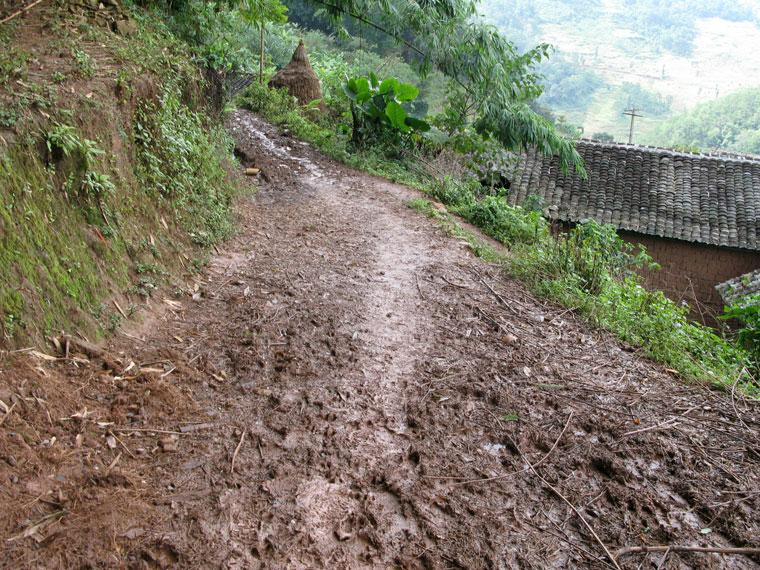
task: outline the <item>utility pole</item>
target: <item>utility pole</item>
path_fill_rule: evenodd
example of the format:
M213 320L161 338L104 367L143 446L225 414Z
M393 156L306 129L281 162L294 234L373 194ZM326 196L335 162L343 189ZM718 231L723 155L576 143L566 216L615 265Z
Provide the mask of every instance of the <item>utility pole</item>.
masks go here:
M628 143L631 144L633 143L634 122L636 117L642 118L644 115L637 114L637 110L634 106L630 109L626 110L623 114L631 118L630 122L629 137Z

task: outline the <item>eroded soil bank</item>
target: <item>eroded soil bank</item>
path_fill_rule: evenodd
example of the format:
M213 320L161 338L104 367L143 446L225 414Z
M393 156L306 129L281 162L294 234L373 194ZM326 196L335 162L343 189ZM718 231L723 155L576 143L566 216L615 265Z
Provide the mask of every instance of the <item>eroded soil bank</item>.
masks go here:
M242 230L183 298L155 301L144 327L116 337L102 352L72 340L68 356L54 361L25 352L0 359L0 399L13 409L0 416L0 488L3 567L392 568L614 568L605 548L626 568L758 568L760 559L742 555L673 552L616 554L621 548L645 545L760 546L760 407L738 395L690 386L574 318L571 312L540 302L404 204L415 192L338 166L247 113L238 111L229 122L245 162L263 169L262 190L240 208Z

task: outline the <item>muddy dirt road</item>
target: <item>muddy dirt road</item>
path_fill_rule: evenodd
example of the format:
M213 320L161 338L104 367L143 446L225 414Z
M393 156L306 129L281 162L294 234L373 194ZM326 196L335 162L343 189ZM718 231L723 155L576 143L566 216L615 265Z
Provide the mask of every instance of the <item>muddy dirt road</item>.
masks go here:
M261 192L241 206L241 231L198 279L195 294L159 304L142 328L114 339L103 351L71 344L71 358L55 362L29 355L6 355L1 362L0 400L17 403L0 428L0 494L4 508L0 565L5 567L264 568L280 569L429 568L759 568L759 556L670 551L653 553L618 552L628 546L760 547L760 406L733 395L689 386L557 307L545 305L405 205L413 191L340 167L243 111L229 121L242 157L265 172Z

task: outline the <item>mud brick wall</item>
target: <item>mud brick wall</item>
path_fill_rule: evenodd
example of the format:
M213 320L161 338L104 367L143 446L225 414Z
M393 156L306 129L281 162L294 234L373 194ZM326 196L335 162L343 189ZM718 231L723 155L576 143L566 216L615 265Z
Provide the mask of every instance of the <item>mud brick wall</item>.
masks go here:
M714 287L720 283L737 276L760 268L760 252L722 247L656 237L622 231L618 234L628 242L644 245L651 256L662 268L658 271L645 271L644 275L648 284L665 292L667 296L675 301L685 300L693 307L692 316L709 325L715 324L715 317L723 313L723 302Z

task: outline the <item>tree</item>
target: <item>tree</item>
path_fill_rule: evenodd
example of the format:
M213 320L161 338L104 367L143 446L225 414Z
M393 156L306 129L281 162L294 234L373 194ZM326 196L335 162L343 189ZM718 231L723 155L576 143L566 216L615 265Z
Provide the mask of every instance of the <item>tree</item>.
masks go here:
M472 0L308 0L332 17L335 25L345 32L341 22L348 17L389 35L408 48L421 74L426 74L434 67L450 78L463 97L461 124L473 126L486 136L493 136L510 150L519 150L532 145L546 153L558 155L564 169L574 168L583 174L583 163L571 140L559 133L552 123L539 115L528 104L543 92L535 66L549 55L550 46L543 44L522 53L494 28L477 17L477 2Z
M289 9L278 0L243 0L239 10L242 17L246 22L259 28L259 51L260 55L259 76L259 81L263 84L263 77L265 54L265 27L267 23L283 23L287 21L286 12Z

